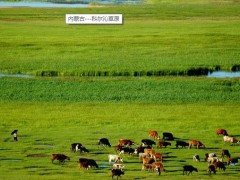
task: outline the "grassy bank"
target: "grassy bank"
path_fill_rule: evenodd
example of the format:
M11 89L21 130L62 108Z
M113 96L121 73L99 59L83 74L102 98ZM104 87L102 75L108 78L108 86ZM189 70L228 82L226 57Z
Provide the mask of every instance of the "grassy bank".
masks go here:
M108 6L99 8L94 7L86 8L1 8L0 14L1 46L0 54L1 72L12 73L21 73L38 74L45 71L55 71L63 75L73 75L92 72L126 73L133 74L136 72L166 71L183 72L193 68L206 68L213 69L216 67L227 70L231 70L234 64L239 64L239 50L240 46L239 42L239 10L240 5L237 1L233 2L229 1L200 1L193 3L185 1L172 1L171 3L159 2L156 4L147 4L143 6L117 6L113 8ZM122 13L124 17L124 25L77 25L73 26L65 24L65 13Z
M99 137L108 137L113 146L117 144L119 138L130 138L139 144L142 138L147 138L147 130L152 129L156 129L161 133L165 131L169 131L173 133L175 137L185 140L193 138L201 140L207 148L203 150L190 149L176 149L173 141L171 147L160 149L155 149L157 152L168 153L168 157L164 155L164 165L167 171L159 177L156 174L145 171L141 171L141 164L136 155L132 156L125 155L123 156L126 169L123 179L133 179L137 178L144 179L187 179L182 174L182 166L185 164L191 164L198 168L199 172L195 172L188 179L220 179L226 176L231 179L236 179L239 175L238 166L228 166L226 172L218 171L216 175L209 176L206 171L207 163L202 160L206 152L214 152L220 155L221 149L228 149L233 157L239 157L239 146L231 146L227 143L223 143L222 137L217 137L214 130L218 127L225 127L230 134L239 136L238 123L239 106L235 104L188 104L174 105L160 104L156 105L144 104L128 104L122 103L116 104L108 103L104 104L86 103L22 103L11 102L7 103L0 103L1 110L0 115L2 116L0 130L2 139L0 143L1 145L0 155L1 159L1 178L10 179L16 178L20 176L25 179L74 179L78 178L85 179L110 179L110 166L108 162L107 155L111 153L115 154L114 148L98 148L96 144ZM99 169L86 171L78 168L77 163L79 157L86 157L95 159L100 166ZM52 165L50 158L51 153L64 153L70 157L71 161L67 162L63 165L60 165L56 162ZM89 149L90 153L79 155L70 151L70 144L74 142L81 142L85 147ZM19 128L19 142L13 142L10 133L15 128ZM195 153L199 154L202 159L199 163L192 161L192 157Z

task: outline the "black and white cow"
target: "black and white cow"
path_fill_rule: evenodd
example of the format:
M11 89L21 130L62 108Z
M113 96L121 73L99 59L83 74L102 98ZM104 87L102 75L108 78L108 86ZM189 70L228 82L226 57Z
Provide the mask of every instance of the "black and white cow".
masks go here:
M98 144L100 147L100 145L104 147L109 146L107 147L111 147L111 145L108 139L106 138L101 138L98 140Z

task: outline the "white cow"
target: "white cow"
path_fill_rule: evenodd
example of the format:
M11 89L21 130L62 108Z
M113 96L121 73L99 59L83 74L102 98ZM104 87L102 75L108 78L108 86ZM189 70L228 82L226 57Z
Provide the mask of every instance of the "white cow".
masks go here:
M109 154L108 156L109 162L110 164L113 160L115 163L123 162L123 158L118 155Z
M235 137L231 136L225 136L227 135L223 136L224 143L225 142L238 143L240 143L240 141L238 141Z
M119 169L123 170L124 167L126 167L122 164L113 164L112 169Z

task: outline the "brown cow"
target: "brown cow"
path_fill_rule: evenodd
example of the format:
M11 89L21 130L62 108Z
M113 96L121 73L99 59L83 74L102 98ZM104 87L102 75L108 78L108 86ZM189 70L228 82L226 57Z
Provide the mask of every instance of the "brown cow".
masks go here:
M160 139L160 138L157 131L153 130L149 130L148 133L149 137L153 137L155 139Z
M227 156L227 158L230 158L231 156L228 150L224 149L223 151L222 149L221 157L224 158L224 156Z
M142 162L143 160L143 164L151 164L156 161L152 158L148 157L143 157Z
M226 136L224 135L228 136L228 134L226 130L225 129L217 128L216 130L216 134L219 135L223 135Z
M63 162L66 160L70 160L70 157L67 156L63 154L52 154L51 161L52 159L52 164L54 160L58 160L60 162L58 163Z
M155 153L154 152L153 157L155 160L156 162L158 160L162 162L163 160L163 155L160 153Z
M134 145L134 142L128 139L120 139L119 141L119 145L122 146L130 146Z
M228 158L227 162L227 166L228 165L232 164L230 163L234 164L238 163L238 158Z
M190 140L188 141L189 145L189 149L191 149L192 146L196 146L198 150L200 148L205 148L205 145L200 142L201 141L195 140Z
M167 172L166 171L162 163L160 162L154 162L152 164L154 169L155 168L160 168L163 172Z
M210 175L213 171L214 174L216 174L216 169L214 165L209 165L207 170Z
M148 154L149 155L151 156L149 157L153 157L153 154L156 152L152 149L146 148L144 149L144 153Z
M220 169L224 171L226 170L226 168L223 162L217 161L218 162L213 162L213 164L217 170L218 167L220 171Z

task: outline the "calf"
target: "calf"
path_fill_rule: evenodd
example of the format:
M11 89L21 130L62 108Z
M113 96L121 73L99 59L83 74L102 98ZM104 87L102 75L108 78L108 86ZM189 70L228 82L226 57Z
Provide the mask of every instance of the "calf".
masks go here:
M189 175L191 172L191 175L193 171L199 172L198 171L198 169L190 165L184 165L183 168L183 176L184 174Z
M177 149L179 145L180 146L183 148L183 147L186 148L184 147L189 146L189 143L182 141L176 141L176 147Z
M205 148L205 145L200 142L201 141L195 140L189 140L188 144L189 142L189 148L190 150L192 146L196 146L198 150L200 148Z
M70 157L67 156L63 154L52 154L52 159L51 157L52 162L52 164L54 160L58 160L60 162L58 163L63 162L66 160L70 160Z
M111 170L112 176L111 174L113 180L114 175L115 176L117 176L117 180L119 176L121 179L121 175L124 175L124 171L120 169L113 169Z
M113 160L115 163L119 162L117 163L122 162L123 162L123 158L118 155L109 154L108 156L109 162L110 164Z
M216 130L216 134L219 135L223 135L226 136L224 135L228 136L228 134L226 130L225 129L217 128Z
M154 145L156 145L155 141L148 139L143 139L141 140L142 146L146 146L151 147Z
M216 174L216 169L214 165L209 165L207 170L210 175L213 171L214 174Z
M214 162L213 164L217 170L218 167L220 171L220 169L224 171L226 170L226 168L223 162L217 161L219 162Z
M149 130L148 133L149 137L153 137L155 139L160 139L160 138L157 131L153 130Z
M227 156L227 158L230 158L231 156L228 150L222 150L221 157L224 158L224 156Z
M106 138L100 138L98 141L98 145L100 146L101 144L101 146L105 147L109 146L107 147L111 147L111 145L108 139Z
M157 149L158 148L166 147L165 148L168 146L171 146L171 143L169 142L163 141L159 141L157 145Z
M174 140L173 134L168 132L163 132L163 138L161 139L172 141Z
M119 145L124 146L130 146L134 145L134 142L128 139L120 139L119 141Z
M238 163L238 158L228 158L227 163L227 165L234 164Z

